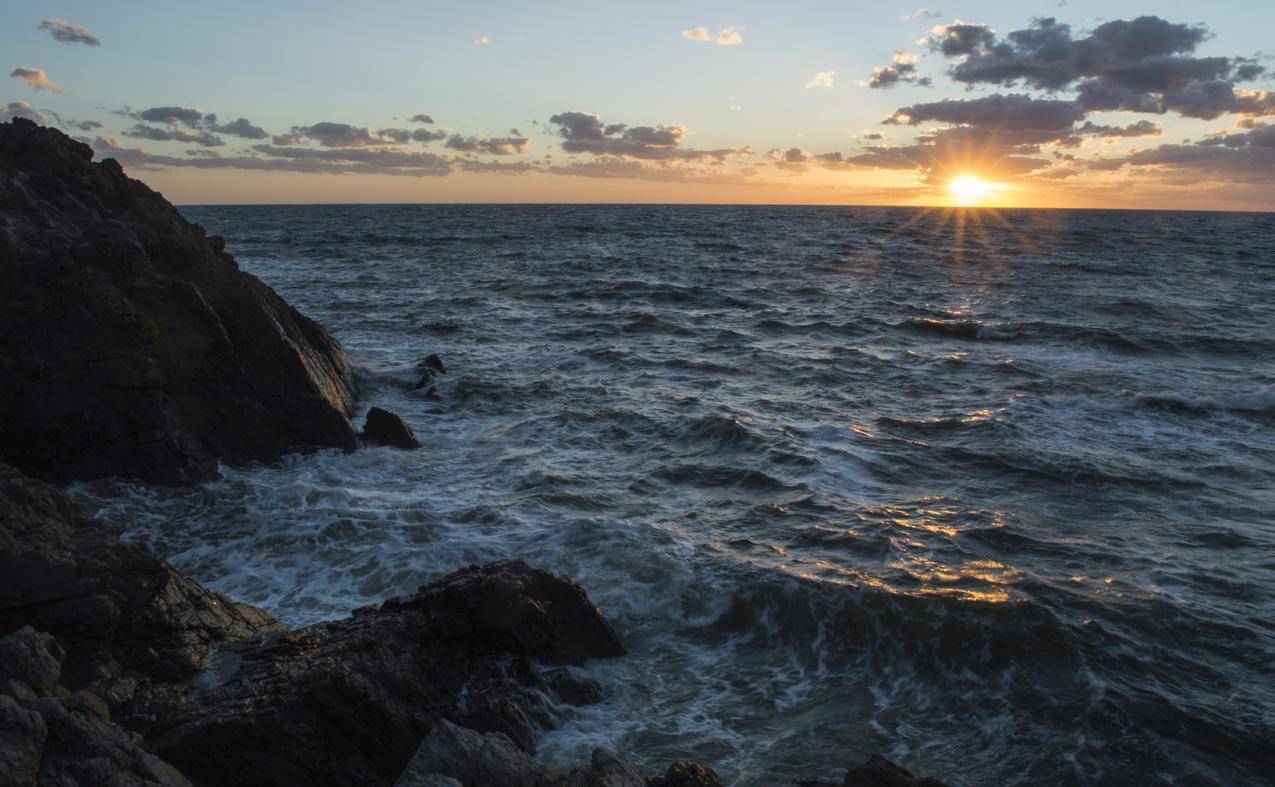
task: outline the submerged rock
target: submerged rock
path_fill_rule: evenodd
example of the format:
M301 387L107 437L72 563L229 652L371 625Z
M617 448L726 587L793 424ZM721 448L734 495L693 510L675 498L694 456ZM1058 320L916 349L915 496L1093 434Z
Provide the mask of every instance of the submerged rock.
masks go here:
M382 445L405 449L413 449L421 447L412 430L400 416L378 407L372 407L367 414L363 434L364 441L373 445Z
M515 561L463 569L410 595L356 611L350 618L234 646L242 660L236 672L212 691L163 689L132 703L129 720L145 732L155 751L198 782L225 785L321 785L390 784L401 775L422 740L446 721L482 733L500 733L510 746L530 755L538 731L553 726L552 689L534 665L578 665L590 659L618 656L625 652L614 632L577 584Z
M129 699L138 683L153 680L185 680L206 667L216 644L279 628L276 620L261 610L238 603L183 576L142 546L121 541L116 533L91 518L60 489L0 463L0 635L28 625L55 635L67 653L59 671L72 686L91 689L115 706Z
M137 738L111 723L102 701L87 691L70 692L58 683L62 652L52 636L27 627L0 639L0 784L27 787L38 785L100 785L114 787L190 787L190 782L174 768L141 747Z
M355 448L355 432L348 418L355 392L345 352L321 327L295 310L260 280L241 271L224 249L224 241L189 223L158 193L125 175L114 159L93 163L91 149L57 131L19 118L0 125L0 373L0 459L34 475L61 482L113 476L167 484L188 484L214 477L219 459L234 464L272 461L289 452L316 447Z

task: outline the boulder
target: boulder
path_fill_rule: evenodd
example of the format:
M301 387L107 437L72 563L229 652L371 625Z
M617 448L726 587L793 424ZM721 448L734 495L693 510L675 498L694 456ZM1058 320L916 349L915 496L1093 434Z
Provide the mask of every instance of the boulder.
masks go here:
M37 785L101 785L105 787L190 787L190 782L172 767L141 747L137 738L111 723L101 700L86 691L71 693L56 682L62 652L52 636L26 627L0 640L0 667L9 678L0 683L0 784L30 787ZM24 683L21 676L37 677L36 683Z
M372 407L367 414L363 434L364 441L369 444L389 446L404 449L416 449L421 445L408 425L398 415L378 407Z
M0 460L43 478L60 482L116 477L166 484L191 484L214 477L219 459L233 465L273 461L288 453L316 447L355 448L356 435L348 418L355 392L345 352L319 325L302 315L258 279L240 270L221 239L190 223L158 193L126 175L114 159L94 164L90 148L55 130L17 119L0 125L0 407Z
M216 644L279 628L274 618L260 610L234 601L183 576L142 546L120 541L118 534L91 518L60 489L0 463L0 635L29 625L53 634L67 653L60 669L64 682L93 691L115 706L128 700L138 683L153 680L182 681L206 668ZM6 667L2 674L42 687L48 682L31 676L9 675Z
M589 659L619 656L625 651L614 632L577 584L515 561L464 568L412 594L355 611L350 618L234 645L240 665L225 682L208 691L192 687L158 690L133 702L122 722L143 731L154 751L197 782L224 785L318 785L391 784L400 776L423 739L441 729L442 720L482 733L501 733L501 752L511 748L530 755L538 731L553 726L557 709L548 701L556 694L537 666L579 665ZM431 773L458 778L454 773L418 769L421 776Z

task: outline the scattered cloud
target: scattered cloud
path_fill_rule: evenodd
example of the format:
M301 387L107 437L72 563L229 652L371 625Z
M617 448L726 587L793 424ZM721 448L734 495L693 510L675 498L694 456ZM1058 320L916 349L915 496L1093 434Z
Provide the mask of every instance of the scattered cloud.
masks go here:
M490 39L488 35L484 34L473 40L473 44L481 46L486 46L490 44Z
M833 87L836 70L820 71L806 83L805 87L808 89L819 87L829 88Z
M860 83L874 89L884 89L892 87L900 83L906 83L926 87L932 86L932 80L917 73L916 69L917 55L901 50L894 54L890 65L874 68L868 80Z
M15 118L25 118L41 124L46 124L46 118L33 108L25 101L18 101L16 102L11 102L4 106L0 106L0 122L7 122Z
M494 155L511 155L524 152L530 147L530 139L525 137L505 137L501 138L464 136L454 134L450 136L445 144L446 148L470 154L476 153Z
M681 36L692 41L710 42L725 46L739 45L743 43L743 37L735 26L720 28L714 36L708 27L704 26L697 27L681 30Z
M204 119L204 113L201 109L169 106L151 108L135 112L127 112L126 115L135 119L155 123L178 124L193 128L200 127Z
M67 92L50 80L43 69L24 67L18 67L11 72L10 77L24 81L35 91L44 90L56 93L63 94Z
M928 46L933 50L941 52L944 56L953 57L969 55L977 51L982 51L995 42L995 32L989 25L981 23L970 23L957 19L954 23L947 25L938 25L933 28L929 36L918 41L918 46Z
M1071 101L1034 98L1023 94L996 94L977 99L948 99L936 102L916 104L897 110L883 122L892 125L916 125L929 122L986 126L1007 130L1033 129L1058 131L1069 129L1085 116L1085 111Z
M77 27L62 19L45 19L38 25L38 29L48 30L55 40L69 44L85 44L91 46L100 46L100 40L94 36L84 27Z
M1098 160L1090 163L1091 169L1114 170L1126 167L1139 170L1149 170L1162 175L1181 176L1200 182L1219 181L1260 184L1268 184L1275 175L1275 125L1263 124L1245 132L1213 136L1193 144L1164 144L1154 148L1134 151L1120 158Z
M911 21L921 19L933 19L943 17L942 11L923 7L917 9L910 14L904 15L900 18L904 21Z
M270 135L262 128L254 125L243 116L229 123L217 123L214 116L208 116L214 119L208 123L207 127L209 131L215 132L247 139L265 139Z
M1258 115L1275 111L1275 98L1269 93L1238 90L1237 83L1256 79L1267 73L1267 69L1249 58L1195 57L1191 54L1209 35L1202 25L1172 23L1152 15L1129 20L1115 20L1097 26L1088 36L1074 37L1070 26L1049 18L1036 19L1028 28L1009 32L1002 41L987 26L968 26L973 32L955 35L938 27L928 43L946 56L960 58L948 72L954 80L967 84L1023 85L1049 91L1075 89L1078 103L1088 111L1127 111L1162 114L1168 112L1208 120L1226 113Z
M420 113L422 114L416 114L411 117L409 122L427 124L434 124L434 121L431 115Z
M82 119L74 118L65 123L69 126L75 129L83 131L90 131L102 128L104 125L97 121L89 119Z
M196 131L178 127L160 128L139 123L124 132L124 136L155 141L169 141L196 144L206 147L219 147L225 144L222 139L206 131Z
M599 116L585 112L572 111L553 115L548 122L558 127L558 133L563 138L562 149L566 152L654 160L724 160L728 157L749 152L748 148L704 150L687 149L680 146L688 128L682 125L630 126L623 124L605 124Z
M308 126L295 126L291 128L290 133L276 137L276 144L296 144L306 139L312 140L324 147L346 148L382 145L392 141L372 133L367 127L358 127L343 123L325 121ZM284 138L287 142L278 142Z
M1123 126L1101 125L1088 121L1075 130L1075 134L1109 138L1137 137L1148 136L1159 136L1163 133L1160 125L1148 120L1133 121Z

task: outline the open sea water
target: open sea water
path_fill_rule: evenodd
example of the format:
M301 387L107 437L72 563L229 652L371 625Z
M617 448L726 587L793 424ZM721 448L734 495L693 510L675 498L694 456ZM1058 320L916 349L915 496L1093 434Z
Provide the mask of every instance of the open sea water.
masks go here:
M516 557L577 579L615 624L631 653L584 667L607 691L599 706L561 709L558 727L540 740L540 756L557 765L583 761L598 744L628 751L652 769L696 757L733 783L763 785L828 775L876 751L955 784L1123 783L1255 784L1275 782L1275 214L784 207L590 206L260 206L184 208L185 215L226 239L240 263L330 330L348 349L362 384L362 409L378 404L404 416L426 447L413 453L384 448L294 456L276 468L225 469L222 481L180 490L107 483L76 487L80 498L196 578L301 626L413 589L466 564ZM436 403L411 390L416 362L437 351L449 367Z

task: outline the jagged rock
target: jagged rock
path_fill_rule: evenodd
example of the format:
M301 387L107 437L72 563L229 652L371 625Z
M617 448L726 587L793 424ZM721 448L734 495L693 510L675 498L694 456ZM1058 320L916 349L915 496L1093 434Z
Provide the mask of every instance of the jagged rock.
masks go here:
M723 787L723 784L712 769L692 761L683 761L671 765L663 776L649 780L649 787Z
M625 756L600 747L594 751L590 762L565 773L541 764L500 733L481 733L441 720L425 736L408 765L395 783L395 787L424 787L433 783L430 779L450 779L464 787L485 787L492 784L507 787L647 787L649 782L635 762Z
M101 700L85 690L71 694L57 683L59 676L57 670L62 651L51 636L26 627L0 640L0 651L5 675L35 677L34 685L12 677L0 686L0 784L18 787L89 785L107 787L190 787L190 782L172 767L141 747L136 737L110 723Z
M234 646L242 661L226 682L211 690L159 691L132 703L126 720L144 731L154 750L197 782L224 785L335 785L392 783L403 771L422 739L446 720L481 733L498 732L516 749L530 754L537 730L552 726L554 710L543 698L553 693L532 662L548 665L578 665L589 659L622 655L623 649L614 632L577 584L514 561L463 569L410 595L356 611L350 618Z
M944 783L930 777L915 777L907 770L880 755L872 755L867 762L848 771L842 783L842 787L945 787Z
M424 737L406 768L395 783L395 787L422 787L429 778L442 776L454 779L466 787L474 785L501 785L507 787L539 787L556 784L562 775L539 763L501 733L482 734L441 719Z
M382 445L405 449L416 449L421 445L408 425L397 415L379 407L372 407L367 414L363 435L365 442L374 445Z
M418 371L423 373L427 370L431 370L443 374L447 374L447 370L441 358L436 354L430 354L423 359L417 366Z
M435 354L431 354L417 364L416 369L420 377L412 390L419 390L429 386L426 396L432 400L438 401L440 398L432 384L437 374L447 374L447 370L440 357Z
M239 270L220 239L187 222L161 195L127 176L113 159L93 164L91 149L57 131L17 118L0 126L0 379L0 459L38 477L61 482L113 476L167 484L193 483L215 476L218 459L233 464L272 461L287 453L314 447L355 448L355 432L348 418L355 393L346 354L324 329L295 310L258 279Z
M127 700L140 680L185 680L207 666L215 644L279 627L268 613L235 602L177 573L142 546L120 541L118 534L92 519L61 490L0 463L0 635L29 625L53 634L67 653L60 674L74 687L91 689L115 706ZM0 679L12 677L44 688L52 669L46 663L44 679L10 674L8 667L0 668ZM10 662L8 653L0 661Z

